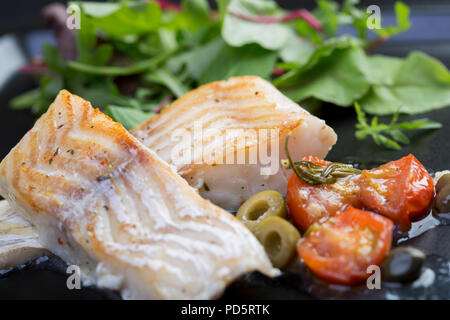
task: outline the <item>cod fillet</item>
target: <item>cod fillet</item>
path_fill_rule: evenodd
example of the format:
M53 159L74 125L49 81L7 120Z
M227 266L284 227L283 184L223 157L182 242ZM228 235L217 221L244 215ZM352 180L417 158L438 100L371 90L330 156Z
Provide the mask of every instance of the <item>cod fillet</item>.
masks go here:
M285 195L288 180L292 171L280 167L280 160L285 159L284 142L288 133L293 134L288 143L291 155L296 161L307 155L312 155L324 158L336 141L337 137L334 131L322 120L314 116L286 97L267 81L255 76L243 76L204 85L186 94L167 107L162 112L131 131L142 143L156 152L161 158L174 167L179 174L192 186L199 189L201 196L228 210L234 211L253 194L265 190L276 190Z
M263 248L250 231L229 213L205 200L153 152L143 145L122 127L84 100L63 90L45 114L0 163L0 194L7 199L13 210L32 223L38 232L40 244L70 264L80 266L83 283L120 291L124 298L137 299L206 299L219 297L227 284L246 272L256 270L273 277L279 271L273 268Z

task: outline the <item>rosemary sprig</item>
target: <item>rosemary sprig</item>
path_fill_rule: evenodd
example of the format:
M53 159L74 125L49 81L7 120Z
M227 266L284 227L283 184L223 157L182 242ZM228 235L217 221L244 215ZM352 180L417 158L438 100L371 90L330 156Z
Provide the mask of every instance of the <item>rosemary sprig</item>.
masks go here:
M358 122L356 125L356 130L355 135L358 140L363 140L370 136L376 144L394 150L399 150L402 148L400 144L409 144L410 140L402 131L408 131L422 129L438 129L442 127L442 124L425 118L415 120L407 122L398 122L399 112L395 113L390 123L389 124L379 123L376 116L369 122L366 117L359 104L355 101L354 106L356 113ZM388 138L389 135L392 138Z
M301 180L308 184L313 185L330 184L335 183L337 179L346 177L352 175L360 174L362 171L349 164L337 163L331 163L326 166L321 166L308 161L301 161L293 162L288 149L288 141L292 133L289 133L286 138L285 143L285 152L288 160L282 160L281 162L284 167L291 168L297 176Z

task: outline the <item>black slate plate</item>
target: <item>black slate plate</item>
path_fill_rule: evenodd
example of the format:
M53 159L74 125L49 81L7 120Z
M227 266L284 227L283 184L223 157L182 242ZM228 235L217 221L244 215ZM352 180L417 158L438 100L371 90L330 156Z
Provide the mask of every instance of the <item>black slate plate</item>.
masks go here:
M278 278L270 279L258 273L247 274L230 285L224 294L223 299L243 298L248 299L450 299L450 222L444 217L439 220L440 225L414 238L400 243L400 245L410 245L423 249L428 255L420 282L406 285L383 283L382 290L369 290L364 286L351 288L330 285L314 277L305 266L297 262ZM445 126L439 130L415 133L411 138L411 144L398 151L382 150L371 141L357 141L354 136L355 119L353 110L325 104L318 115L334 128L338 135L338 142L327 157L331 160L345 162L354 162L368 167L399 158L412 152L431 172L450 169L450 108L435 111L420 115L440 122ZM66 283L65 264L58 257L51 256L28 263L7 273L0 273L0 299L120 299L117 293L89 287L78 290L67 290ZM1 110L0 123L0 157L3 158L33 124L35 119L26 111L12 111L7 108L10 99L18 94L35 86L33 79L16 73L5 83L0 85L0 106ZM437 19L445 19L444 24L450 21L450 7L440 8L438 13L433 14L433 10L420 11L417 19L423 38L416 38L421 34L413 31L410 37L390 42L379 50L380 53L402 56L415 49L424 51L434 55L450 67L450 36L446 35L431 39L425 30L428 25L439 24ZM33 50L33 33L23 32L16 35L20 49L28 56ZM427 230L427 223L436 224L436 219L431 217L415 225ZM404 117L408 120L415 117Z

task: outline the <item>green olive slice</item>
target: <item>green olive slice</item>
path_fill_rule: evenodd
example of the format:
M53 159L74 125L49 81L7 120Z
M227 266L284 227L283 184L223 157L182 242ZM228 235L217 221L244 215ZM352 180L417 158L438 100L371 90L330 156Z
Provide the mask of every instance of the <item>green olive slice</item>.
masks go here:
M269 190L269 191L260 192L254 195L242 204L237 213L236 217L240 220L253 232L255 228L260 222L268 217L274 216L285 217L286 213L285 202L283 196L278 192Z
M274 267L279 268L286 266L296 253L296 246L301 236L298 230L289 222L277 216L272 216L265 219L255 227L255 233L256 236L263 246Z

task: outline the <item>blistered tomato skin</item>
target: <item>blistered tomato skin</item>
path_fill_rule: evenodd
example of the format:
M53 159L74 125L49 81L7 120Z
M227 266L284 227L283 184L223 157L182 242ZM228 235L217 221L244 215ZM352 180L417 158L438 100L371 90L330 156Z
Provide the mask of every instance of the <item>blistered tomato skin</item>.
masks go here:
M336 183L317 186L312 186L299 179L294 172L291 176L288 183L286 198L290 216L298 227L305 233L309 226L316 222L321 223L325 221L330 217L334 216L342 212L350 205L357 207L359 206L359 186L357 182L358 176L352 176L338 180ZM331 163L311 156L303 159L305 161L310 161L318 165L325 166Z
M430 207L434 194L434 186L432 178L420 162L411 154L396 161L393 161L371 170L364 170L361 175L359 182L360 188L360 202L362 207L375 211L392 219L404 230L410 228L412 219L428 211Z
M309 233L306 239L300 241L297 248L299 255L314 274L323 279L333 283L348 285L355 285L360 283L368 277L367 268L371 265L381 265L389 252L392 240L393 222L387 218L372 212L363 211L349 206L344 212L330 219Z

